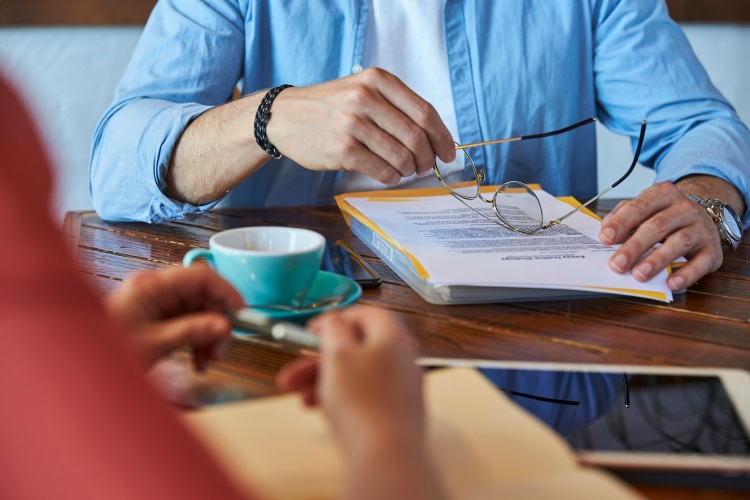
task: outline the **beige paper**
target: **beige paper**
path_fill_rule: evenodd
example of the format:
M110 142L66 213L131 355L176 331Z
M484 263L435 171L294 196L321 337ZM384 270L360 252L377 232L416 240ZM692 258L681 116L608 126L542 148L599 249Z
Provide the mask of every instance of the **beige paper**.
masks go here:
M470 369L443 369L428 373L425 380L430 442L434 462L446 489L455 498L494 498L500 495L516 498L539 498L548 497L635 498L634 494L620 481L602 472L578 466L573 453L564 441L542 423L511 402L478 373ZM269 498L302 499L336 498L341 491L345 469L341 454L329 434L325 420L319 412L305 409L295 394L211 408L185 416L186 420L240 484L261 492Z

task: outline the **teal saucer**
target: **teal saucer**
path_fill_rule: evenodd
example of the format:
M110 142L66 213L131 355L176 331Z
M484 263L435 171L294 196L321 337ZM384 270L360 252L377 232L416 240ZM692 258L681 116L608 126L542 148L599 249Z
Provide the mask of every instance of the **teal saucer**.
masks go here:
M252 307L253 311L263 314L275 320L303 323L313 316L325 311L342 308L351 305L359 299L362 293L362 288L358 283L347 277L334 273L323 271L319 271L312 286L307 295L303 307L298 311L288 311L276 309L257 307ZM342 300L336 304L329 304L318 307L310 308L310 305L323 301L329 298L341 296ZM236 331L235 334L244 335L254 335L243 331Z

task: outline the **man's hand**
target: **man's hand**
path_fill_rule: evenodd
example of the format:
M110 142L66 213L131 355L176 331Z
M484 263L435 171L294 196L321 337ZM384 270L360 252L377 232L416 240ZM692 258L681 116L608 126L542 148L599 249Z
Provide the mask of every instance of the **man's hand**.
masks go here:
M207 266L193 266L188 268L172 268L162 271L141 272L129 279L105 301L110 314L127 329L129 342L143 365L148 368L162 357L181 347L192 347L194 351L194 361L197 369L203 370L210 359L219 359L229 343L231 328L230 323L223 313L244 307L244 302L240 294L227 282Z
M685 193L718 198L733 206L740 214L744 209L744 204L737 190L727 182L711 176L690 176L675 183L659 183L648 188L633 200L621 202L603 221L599 236L601 241L606 244L624 243L610 260L610 268L621 274L630 270L638 281L648 281L677 258L684 256L688 262L669 277L668 284L673 291L686 288L705 275L718 269L722 263L723 257L717 229L704 208L686 197ZM647 256L642 257L658 243L663 244Z
M343 170L356 171L389 185L396 184L402 177L428 174L437 157L446 162L454 161L456 154L452 137L432 105L422 99L393 75L382 69L370 68L357 74L312 86L287 88L273 102L267 124L267 138L280 152L310 170ZM167 196L195 204L202 204L219 198L261 168L271 157L256 144L252 131L249 127L265 93L259 92L209 110L191 122L182 133L175 147L167 173Z
M429 173L436 157L448 163L455 158L455 148L450 134L432 105L422 99L393 75L379 68L369 68L357 74L310 87L286 89L274 102L267 128L268 139L285 155L306 168L314 170L341 170L358 171L388 185L396 184L401 178L414 174L423 175Z

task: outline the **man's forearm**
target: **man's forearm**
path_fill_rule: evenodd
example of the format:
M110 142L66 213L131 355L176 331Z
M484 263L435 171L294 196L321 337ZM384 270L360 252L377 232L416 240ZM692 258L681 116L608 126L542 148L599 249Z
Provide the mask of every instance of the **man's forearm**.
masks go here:
M712 198L716 198L729 205L739 214L743 214L746 207L744 197L736 187L730 183L720 178L707 175L691 175L682 178L675 182L675 186L684 193L697 195L703 197Z
M197 205L202 205L218 199L261 167L270 157L256 144L253 131L253 119L263 94L254 94L208 111L197 118L188 125L177 142L171 158L167 176L167 195L171 198Z

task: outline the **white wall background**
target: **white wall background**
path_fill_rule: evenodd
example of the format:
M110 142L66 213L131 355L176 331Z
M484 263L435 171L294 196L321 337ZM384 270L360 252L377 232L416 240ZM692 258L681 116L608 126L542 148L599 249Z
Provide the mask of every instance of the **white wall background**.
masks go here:
M55 191L55 208L61 222L66 211L93 208L89 198L87 172L91 138L97 121L113 98L114 89L124 71L142 31L140 27L67 27L63 28L0 28L0 70L15 83L16 87L24 96L36 119L58 173Z
M126 27L71 27L67 28L0 28L0 70L10 77L25 96L39 124L58 172L55 194L55 209L61 221L67 210L92 209L88 194L87 171L90 142L96 122L111 101L114 89L133 51L142 28ZM745 122L750 124L750 26L714 25L687 25L685 29L696 53L706 67L715 84L734 105ZM614 135L599 125L597 142L600 158L622 158L625 165L632 156L627 139ZM611 197L632 197L652 183L655 174L649 169L639 167L632 177L611 193ZM602 187L613 181L611 171L600 159L599 176Z
M706 69L714 84L734 106L744 123L750 124L750 26L722 25L690 25L683 26L696 54ZM632 152L628 139L612 133L597 123L597 143L599 162L598 166L600 191L616 180L622 170L632 159ZM636 196L641 190L652 184L655 177L654 171L639 165L631 176L619 186L604 197L627 198ZM623 158L622 165L618 165L614 170L608 169L604 162L605 158Z

